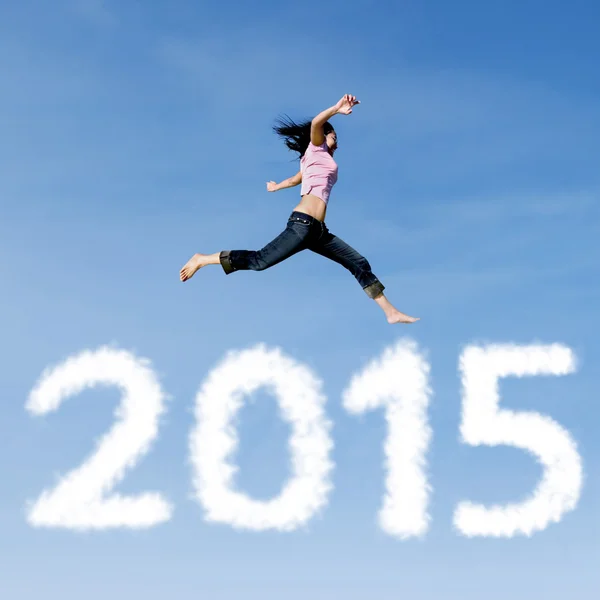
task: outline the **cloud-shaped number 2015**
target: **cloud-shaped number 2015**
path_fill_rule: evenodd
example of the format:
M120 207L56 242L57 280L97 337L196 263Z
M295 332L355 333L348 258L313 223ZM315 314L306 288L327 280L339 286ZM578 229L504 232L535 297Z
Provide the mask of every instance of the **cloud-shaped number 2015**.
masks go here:
M196 396L196 422L189 439L195 498L204 507L206 521L228 524L238 529L291 531L301 527L326 506L332 488L331 425L324 412L325 400L319 379L308 367L261 343L250 349L229 353L209 374ZM45 372L31 393L26 406L34 416L57 410L64 399L94 385L118 385L124 393L113 429L102 438L94 454L82 465L65 476L53 490L47 490L28 508L27 519L33 527L60 527L77 530L150 527L171 519L173 507L157 492L128 497L108 493L143 456L157 436L159 420L165 409L165 395L149 363L121 350L104 347L94 352L86 351ZM559 344L521 346L497 345L466 347L461 355L463 410L460 428L463 442L471 445L510 446L526 450L544 466L542 479L529 498L518 504L489 507L462 501L455 511L454 525L462 535L506 537L533 534L575 509L581 493L583 474L581 459L570 433L545 415L499 409L498 379L503 376L564 375L575 372L575 357L570 349ZM386 490L378 520L383 531L400 539L425 536L430 524L428 508L431 489L426 470L426 457L432 434L428 421L430 393L428 363L414 341L404 338L391 346L352 378L343 395L343 406L354 415L378 408L383 409L388 427L385 443ZM271 388L278 401L281 417L290 424L291 475L277 498L258 502L235 488L233 478L237 468L231 459L238 442L234 421L245 397L264 386Z

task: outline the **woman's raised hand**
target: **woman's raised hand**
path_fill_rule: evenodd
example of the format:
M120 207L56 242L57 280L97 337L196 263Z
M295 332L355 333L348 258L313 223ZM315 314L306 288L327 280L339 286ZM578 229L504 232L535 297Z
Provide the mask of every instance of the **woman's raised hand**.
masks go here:
M352 107L361 102L355 98L357 97L347 94L341 98L335 106L337 113L342 114L352 114Z

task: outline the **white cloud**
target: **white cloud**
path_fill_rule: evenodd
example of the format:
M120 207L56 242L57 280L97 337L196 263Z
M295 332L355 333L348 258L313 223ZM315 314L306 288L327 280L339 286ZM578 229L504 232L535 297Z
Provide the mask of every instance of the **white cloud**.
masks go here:
M260 344L248 350L228 353L225 359L211 371L198 393L196 400L196 413L197 423L190 436L190 451L194 472L193 481L197 498L206 510L206 520L214 522L227 523L236 528L258 531L272 529L283 531L293 530L306 523L325 506L332 486L330 476L333 466L329 454L333 446L329 433L331 425L324 413L325 398L321 391L321 382L307 367L285 356L278 349L270 350ZM293 427L289 445L292 456L292 475L278 496L268 501L257 501L234 489L233 478L237 468L230 460L238 445L238 437L233 422L242 405L244 397L262 386L268 386L276 395L282 418Z
M429 526L430 516L427 510L431 488L427 478L425 457L432 435L427 413L431 391L428 381L430 367L414 341L405 338L385 350L380 358L372 361L358 374L353 377L343 396L343 402L346 409L355 415L383 407L388 425L388 433L384 446L387 473L385 484L386 492L382 509L379 514L379 523L383 530L402 539L425 534Z
M504 445L522 449L536 457L544 467L542 480L528 499L520 503L488 507L470 502L461 502L455 511L454 520L455 527L466 536L512 537L518 534L530 535L545 528L552 522L559 522L565 514L575 508L581 493L583 474L581 459L574 440L568 432L552 419L536 412L519 412L499 408L498 379L506 376L564 375L575 372L576 366L575 356L570 349L560 344L522 346L507 345L469 346L463 352L460 359L463 387L463 411L460 431L464 442L473 446L484 445L491 446Z
M63 477L54 489L44 491L39 499L28 510L28 522L35 527L60 527L78 530L102 529L119 527L145 528L170 520L173 507L158 493L146 493L136 496L106 495L123 478L125 473L136 465L158 436L159 419L165 409L165 395L147 360L140 359L125 351L103 347L96 351L85 351L46 371L31 392L25 408L33 415L45 415L58 409L65 399L97 385L117 386L123 390L122 402L116 412L117 422L98 444L95 452L79 467Z

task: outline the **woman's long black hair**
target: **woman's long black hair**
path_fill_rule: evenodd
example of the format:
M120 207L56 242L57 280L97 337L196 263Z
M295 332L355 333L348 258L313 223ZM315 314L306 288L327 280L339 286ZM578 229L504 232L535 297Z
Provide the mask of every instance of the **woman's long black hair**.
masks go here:
M303 121L299 123L295 123L289 116L285 115L285 117L281 117L277 119L277 125L273 126L273 130L279 137L283 138L286 145L290 150L298 153L300 159L304 155L310 142L310 132L312 119ZM325 136L334 129L328 121L324 125Z

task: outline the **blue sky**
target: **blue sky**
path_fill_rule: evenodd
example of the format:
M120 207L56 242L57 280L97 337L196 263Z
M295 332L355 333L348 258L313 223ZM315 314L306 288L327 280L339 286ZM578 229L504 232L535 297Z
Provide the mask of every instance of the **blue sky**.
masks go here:
M1 397L0 436L0 591L3 597L27 600L45 595L94 600L110 597L243 599L364 598L460 599L597 598L600 521L599 363L600 87L597 76L599 8L595 2L474 2L284 3L116 2L112 0L24 1L0 4L0 125L0 255ZM323 511L297 532L243 532L207 521L193 494L188 438L195 424L194 399L203 381L229 350L249 348L262 341L312 368L322 382L332 427L333 490ZM85 459L113 422L120 395L114 388L90 390L68 399L55 414L34 418L24 409L29 393L45 369L79 352L110 344L149 359L169 399L156 443L116 489L126 495L157 489L175 506L172 521L144 531L121 530L86 533L31 528L25 519L27 504ZM452 528L455 505L466 499L489 504L521 501L533 490L543 471L531 456L515 448L472 448L460 442L461 394L458 358L467 343L560 343L572 348L580 362L576 374L501 381L502 406L548 414L572 434L582 458L585 483L576 509L532 537L467 539ZM219 268L206 269L182 285L178 271L193 253L259 247L278 234L298 199L298 189L267 194L264 182L289 177L298 165L269 128L280 113L306 118L335 103L346 92L362 100L350 117L337 116L339 177L326 218L329 228L367 256L393 304L422 320L410 329L391 327L346 271L312 254L301 254L269 271L225 276ZM343 408L342 395L354 373L406 334L427 352L431 368L429 480L432 487L430 528L424 539L400 541L379 530L376 517L383 498L385 422L381 410L354 417ZM240 412L237 486L259 500L276 496L289 472L288 427L279 418L273 398L260 391Z

